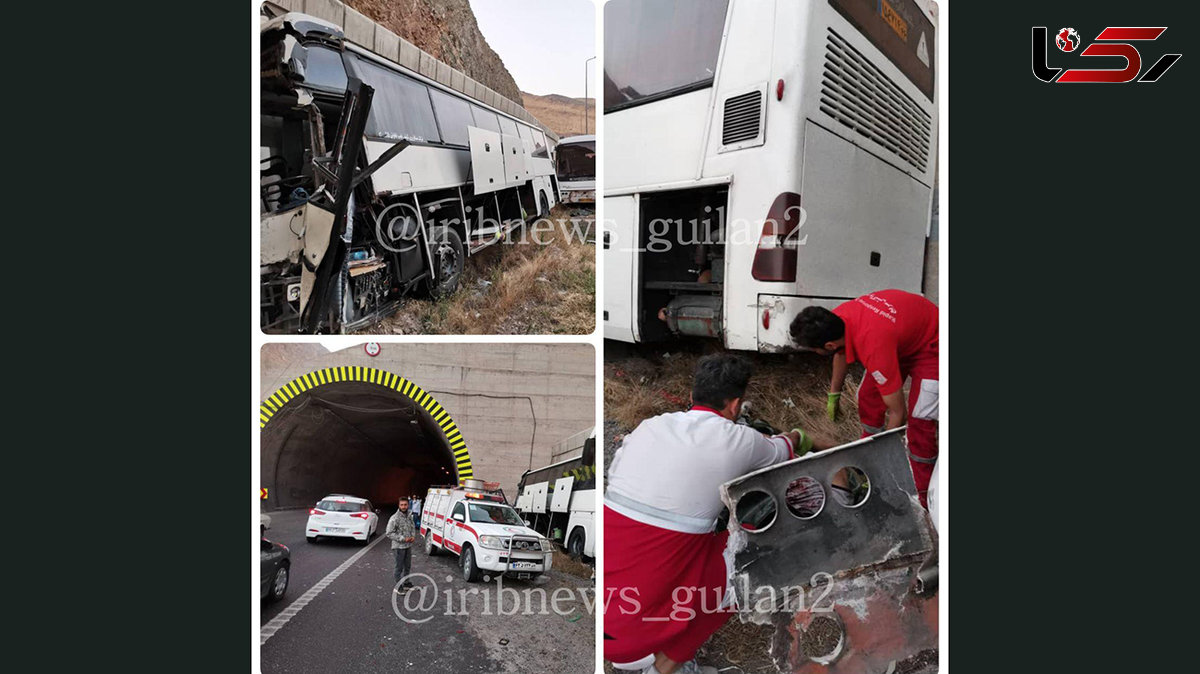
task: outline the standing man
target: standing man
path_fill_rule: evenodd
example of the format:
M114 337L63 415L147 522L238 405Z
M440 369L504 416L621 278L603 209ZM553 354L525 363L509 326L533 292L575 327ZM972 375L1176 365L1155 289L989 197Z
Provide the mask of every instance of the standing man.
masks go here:
M415 527L419 532L422 507L422 500L419 494L413 497L412 508L414 524Z
M609 467L604 509L605 593L604 638L605 657L619 669L658 673L716 671L699 667L693 658L699 647L730 618L726 600L728 570L724 554L729 531L715 532L716 521L723 508L718 487L728 480L807 452L814 443L797 429L771 438L745 425L736 424L752 372L749 362L737 356L721 354L701 358L694 373L691 410L660 415L644 421L626 437Z
M827 406L829 417L835 419L848 364L861 361L866 372L858 391L858 409L864 437L908 423L906 435L911 467L921 504L927 507L927 494L934 465L938 456L937 431L939 389L938 348L938 307L922 296L899 290L880 290L841 304L832 311L811 305L800 312L789 327L792 339L803 349L833 356L833 372ZM905 378L912 380L907 403L902 389Z
M409 504L407 498L400 498L398 502L398 511L390 518L385 531L385 536L392 541L391 545L395 559L394 582L398 584L410 573L411 565L411 546L416 534L412 519L409 513ZM407 590L414 585L406 579L401 587L394 588L394 592L400 593L401 589Z

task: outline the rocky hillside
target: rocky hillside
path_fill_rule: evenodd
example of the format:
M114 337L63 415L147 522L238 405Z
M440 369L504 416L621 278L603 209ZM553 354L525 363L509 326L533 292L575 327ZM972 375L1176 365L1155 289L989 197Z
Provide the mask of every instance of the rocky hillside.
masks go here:
M346 4L454 68L458 69L502 95L518 103L522 102L521 92L500 58L487 43L480 31L468 0L345 0ZM555 127L551 121L543 119L546 124ZM541 119L535 110L530 111Z
M585 98L572 98L556 94L540 96L522 91L521 95L524 101L524 107L538 119L556 133L563 137L585 133L584 128L584 114ZM595 99L590 97L587 101L587 133L595 133Z

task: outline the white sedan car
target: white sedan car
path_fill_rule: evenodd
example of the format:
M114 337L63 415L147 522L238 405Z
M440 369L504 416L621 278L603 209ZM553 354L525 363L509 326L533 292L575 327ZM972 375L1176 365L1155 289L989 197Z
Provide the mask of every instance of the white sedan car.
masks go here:
M320 537L333 537L352 538L366 543L377 531L379 524L379 514L368 500L343 494L333 494L319 501L309 512L306 528L306 541L312 543Z

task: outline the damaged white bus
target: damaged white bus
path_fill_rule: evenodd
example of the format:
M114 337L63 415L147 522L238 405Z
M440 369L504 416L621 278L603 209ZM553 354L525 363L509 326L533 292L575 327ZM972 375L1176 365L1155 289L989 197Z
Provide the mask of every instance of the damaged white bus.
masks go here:
M262 329L274 333L340 333L363 328L394 312L403 296L420 292L439 297L455 291L467 257L501 240L514 228L549 211L558 201L552 154L555 139L526 110L376 25L350 33L368 36L356 44L333 22L267 5L261 27L261 189L260 312Z
M605 337L628 342L658 341L680 335L717 338L729 349L769 352L790 350L789 323L809 304L832 306L882 287L922 292L935 172L938 122L936 87L936 5L925 0L612 0L605 4L604 63L605 184L604 189Z

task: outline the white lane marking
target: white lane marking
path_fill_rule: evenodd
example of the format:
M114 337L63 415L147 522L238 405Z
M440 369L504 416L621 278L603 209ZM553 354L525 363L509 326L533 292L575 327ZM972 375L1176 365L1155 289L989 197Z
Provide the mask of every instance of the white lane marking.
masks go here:
M314 585L301 596L290 604L260 629L260 646L266 643L269 638L285 625L328 586L372 548L383 540L389 540L384 536L379 536L376 540L364 547L349 558Z

